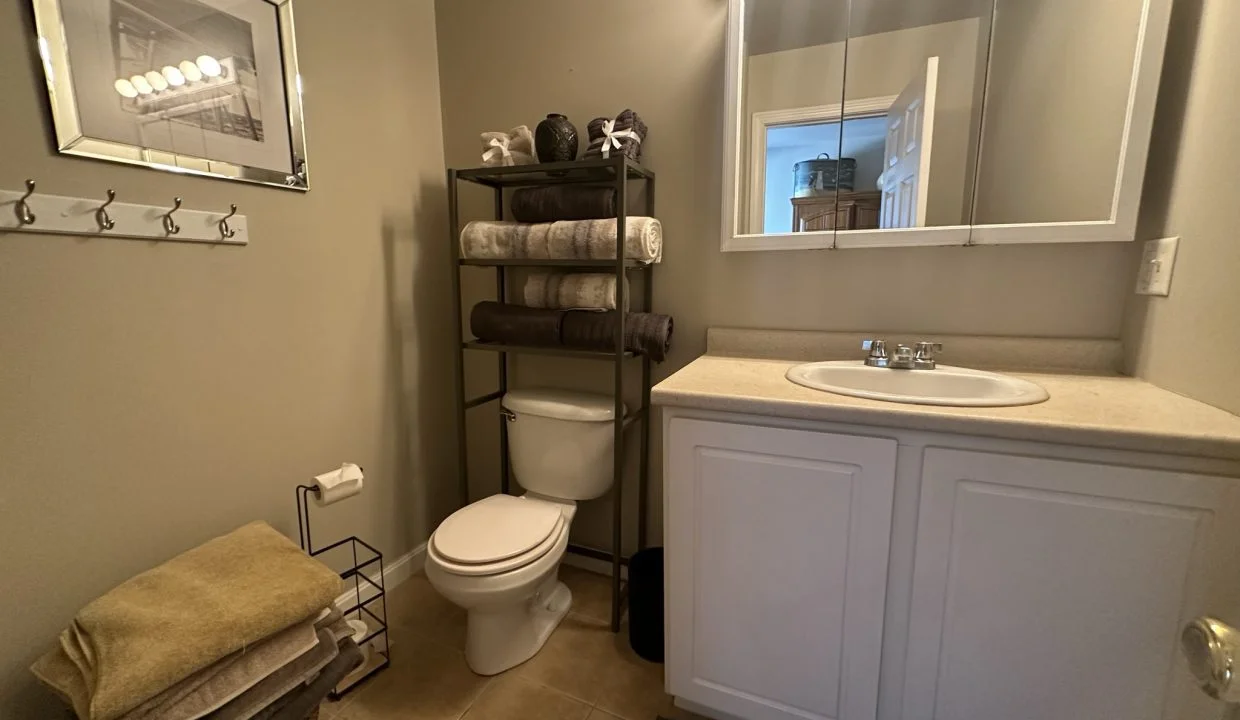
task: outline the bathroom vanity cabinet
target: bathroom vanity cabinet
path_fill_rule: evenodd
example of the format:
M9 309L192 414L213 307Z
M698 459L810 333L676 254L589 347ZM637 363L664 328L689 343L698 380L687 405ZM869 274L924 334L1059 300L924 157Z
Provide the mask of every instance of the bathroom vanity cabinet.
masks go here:
M663 405L668 691L690 707L724 719L957 720L1104 718L1143 720L1220 718L1224 710L1197 690L1178 651L1179 629L1200 613L1235 618L1240 608L1240 465L1228 459L983 436L909 428L821 421L783 401L791 417L703 409L700 397L677 408L674 389L655 392ZM881 410L880 404L853 400L850 405ZM758 405L752 397L731 406Z

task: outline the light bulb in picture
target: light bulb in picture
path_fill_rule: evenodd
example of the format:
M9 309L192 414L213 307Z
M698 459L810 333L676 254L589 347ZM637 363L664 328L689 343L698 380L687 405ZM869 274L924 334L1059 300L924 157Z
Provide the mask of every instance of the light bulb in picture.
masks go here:
M114 87L117 93L126 98L136 98L139 94L139 93L130 80L122 78L115 80Z
M188 60L179 63L178 68L188 82L197 82L203 80L203 75L201 71L195 63Z
M186 83L186 77L177 67L171 66L166 66L161 69L162 75L170 86L175 87L180 87Z
M211 56L207 55L203 55L196 58L196 63L203 75L213 78L218 77L222 74L222 68L218 60Z
M161 92L169 88L169 84L161 73L154 71L148 71L144 76L150 84L154 91Z
M136 75L131 77L129 81L140 94L147 95L154 93L154 88L146 78L142 75Z

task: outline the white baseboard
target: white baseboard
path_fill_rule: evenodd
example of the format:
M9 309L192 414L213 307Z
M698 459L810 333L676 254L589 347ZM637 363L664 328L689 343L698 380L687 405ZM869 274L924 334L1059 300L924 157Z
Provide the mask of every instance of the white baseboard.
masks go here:
M393 561L384 564L383 573L383 585L386 591L390 591L414 575L423 571L426 552L426 543L422 543ZM350 588L340 595L335 601L337 606L342 609L353 606L357 601L357 588ZM376 589L371 583L363 579L361 585L362 600L373 596ZM372 568L367 568L365 573L373 576ZM377 565L373 568L377 572Z

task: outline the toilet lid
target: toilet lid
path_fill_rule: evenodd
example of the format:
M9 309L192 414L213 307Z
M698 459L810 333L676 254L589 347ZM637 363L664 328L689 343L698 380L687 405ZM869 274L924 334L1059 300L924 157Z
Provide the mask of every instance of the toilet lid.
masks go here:
M478 501L458 510L446 519L434 533L433 541L436 552L452 562L467 564L486 564L498 562L527 552L544 542L559 526L561 519L561 508L554 503L503 494L499 494Z

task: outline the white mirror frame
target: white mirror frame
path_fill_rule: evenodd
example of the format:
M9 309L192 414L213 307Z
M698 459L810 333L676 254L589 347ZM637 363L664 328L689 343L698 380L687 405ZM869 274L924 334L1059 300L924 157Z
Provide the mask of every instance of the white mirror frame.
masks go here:
M1142 12L1110 218L1100 221L947 226L892 229L765 234L737 233L737 210L740 203L741 133L748 131L748 118L741 119L741 103L745 0L729 0L725 78L725 120L721 251L744 251L1020 244L1131 242L1134 238L1173 0L1143 0Z

